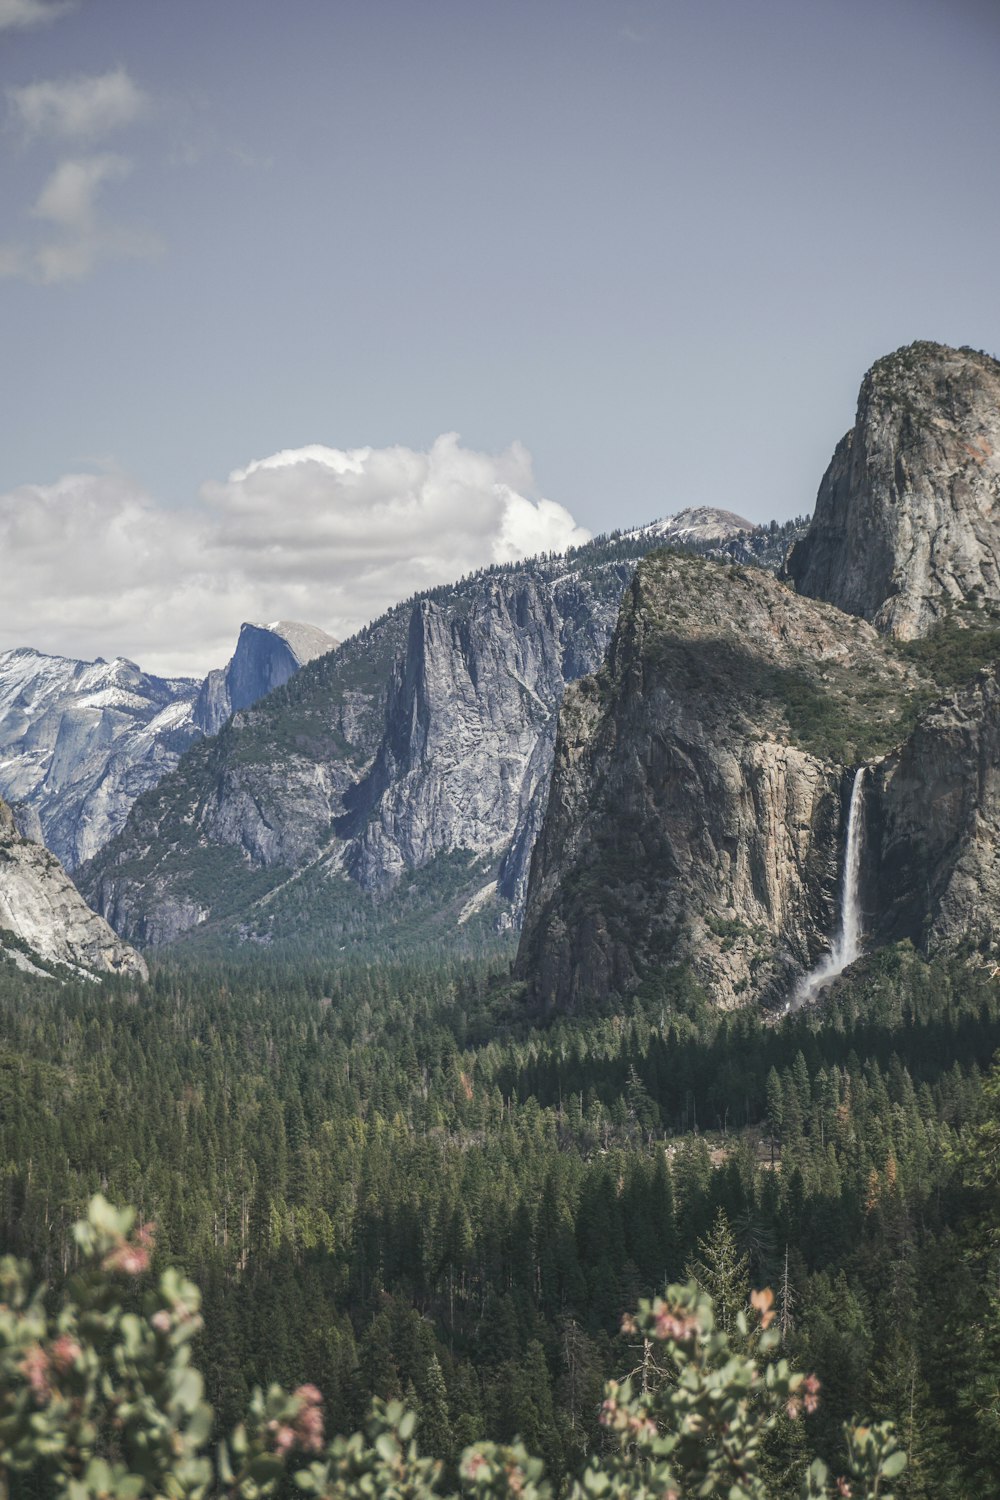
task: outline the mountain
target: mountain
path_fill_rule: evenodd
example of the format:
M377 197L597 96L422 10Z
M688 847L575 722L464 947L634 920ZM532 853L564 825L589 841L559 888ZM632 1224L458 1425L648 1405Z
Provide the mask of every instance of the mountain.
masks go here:
M516 971L543 1010L576 1011L631 992L661 966L690 965L705 990L726 1006L744 997L779 995L819 957L836 923L841 842L845 831L847 768L901 739L923 682L914 666L898 658L871 627L825 604L799 598L768 573L660 553L639 565L604 667L568 691L563 705L550 797L534 858Z
M122 826L134 799L170 769L196 734L192 718L198 683L187 679L164 679L151 676L128 660L81 662L23 648L0 653L0 795L13 804L22 828L43 840L70 870L93 854Z
M63 969L95 976L123 974L147 978L146 962L133 949L119 939L102 918L88 908L57 859L48 850L19 834L10 807L0 800L0 954L27 972L46 975Z
M184 750L197 738L215 731L235 709L244 707L292 675L299 666L337 643L313 626L280 622L270 626L243 625L234 655L225 669L211 673L200 686L194 679L153 677L128 660L84 662L45 654L25 647L0 653L0 795L12 803L21 830L44 842L70 871L95 854L122 828L133 802L175 766Z
M194 710L194 723L206 735L215 734L232 714L251 705L271 691L287 682L302 666L335 648L338 641L317 627L297 622L278 621L267 625L246 623L242 625L235 653L225 668L210 672L201 685Z
M498 566L400 605L250 709L238 713L217 738L194 747L172 774L138 802L120 836L79 872L80 887L117 930L143 945L172 941L192 929L228 929L247 940L270 942L291 936L339 948L394 927L402 942L440 936L459 942L520 921L530 854L547 795L558 708L566 683L597 668L605 653L623 592L642 556L660 544L660 531L651 529L592 542L564 556ZM778 566L794 526L755 532L764 560Z
M836 452L806 537L794 545L784 572L800 591L762 572L680 557L652 556L640 564L603 669L569 689L562 707L550 797L531 867L525 918L515 969L536 1009L573 1012L642 990L654 998L687 973L715 1003L783 1002L832 947L850 907L866 948L908 939L927 950L959 940L991 954L1000 942L1000 646L990 533L998 490L987 433L1000 426L1000 388L989 357L916 344L877 364L862 384L858 425ZM845 855L850 806L857 794L857 866L849 889Z
M913 344L876 362L861 385L855 425L839 444L820 487L811 526L791 550L784 572L802 594L825 600L874 623L879 630L905 640L923 635L959 603L1000 603L1000 362L983 353L923 342Z
M642 536L658 538L664 547L690 547L693 543L711 546L727 542L743 533L752 533L761 530L755 524L733 512L709 507L692 507L625 534L631 538Z

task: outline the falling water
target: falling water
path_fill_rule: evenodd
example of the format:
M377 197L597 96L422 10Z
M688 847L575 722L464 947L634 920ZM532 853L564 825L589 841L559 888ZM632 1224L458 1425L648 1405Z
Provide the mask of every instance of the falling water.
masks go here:
M862 953L862 917L860 901L860 878L864 836L864 817L863 798L866 767L862 766L856 773L853 783L849 810L845 859L841 884L840 925L830 953L809 973L800 980L788 1008L795 1010L813 1000L826 984L857 959Z

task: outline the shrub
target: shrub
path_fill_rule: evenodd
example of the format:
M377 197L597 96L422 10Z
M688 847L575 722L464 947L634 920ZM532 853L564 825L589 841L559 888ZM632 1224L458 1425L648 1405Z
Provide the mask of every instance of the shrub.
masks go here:
M321 1394L314 1386L255 1393L245 1421L212 1453L213 1414L203 1397L203 1381L192 1361L192 1342L201 1327L199 1290L171 1268L139 1296L140 1312L128 1307L133 1286L149 1270L153 1227L136 1225L133 1210L117 1210L98 1195L74 1232L82 1267L68 1280L55 1313L47 1310L43 1286L30 1290L30 1268L7 1256L0 1264L0 1494L8 1495L12 1475L31 1475L34 1492L77 1500L141 1500L145 1497L263 1499L285 1485L322 1500L429 1500L444 1493L442 1465L420 1454L414 1439L415 1418L398 1404L375 1402L364 1432L325 1441ZM794 1419L819 1401L819 1384L778 1357L771 1292L754 1293L752 1319L740 1313L732 1336L715 1329L712 1301L693 1284L669 1287L664 1297L642 1304L623 1326L651 1352L642 1385L608 1383L602 1409L609 1451L593 1458L580 1481L555 1481L574 1500L669 1500L715 1496L735 1500L768 1500L759 1467L761 1441L783 1414ZM847 1431L849 1476L833 1482L820 1459L808 1468L801 1493L808 1498L850 1496L857 1500L893 1500L886 1485L906 1464L889 1425L853 1427ZM459 1465L462 1494L479 1500L549 1500L553 1491L540 1462L519 1445L478 1444L465 1450Z

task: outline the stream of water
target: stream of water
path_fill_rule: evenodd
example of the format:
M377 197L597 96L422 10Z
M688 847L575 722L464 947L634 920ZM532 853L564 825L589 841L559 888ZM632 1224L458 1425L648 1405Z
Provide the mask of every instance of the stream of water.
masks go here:
M860 900L860 879L864 840L864 780L867 768L863 766L855 773L850 800L845 857L841 883L840 924L830 952L817 965L814 969L800 980L787 1009L796 1010L816 998L824 986L862 955L862 916Z

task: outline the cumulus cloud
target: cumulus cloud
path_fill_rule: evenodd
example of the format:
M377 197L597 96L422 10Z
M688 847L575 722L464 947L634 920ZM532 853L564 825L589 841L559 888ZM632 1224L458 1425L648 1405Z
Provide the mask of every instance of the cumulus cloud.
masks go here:
M48 23L76 8L75 0L0 0L0 32L7 29L24 28Z
M133 123L146 112L147 98L122 67L104 74L43 81L7 89L7 100L13 120L29 138L41 136L75 141L92 139Z
M321 446L286 451L258 460L203 488L198 505L172 513L120 475L75 475L51 485L27 485L0 496L0 548L7 580L0 606L0 646L32 645L46 651L80 657L128 655L150 671L199 675L228 659L241 621L292 618L314 623L342 638L391 605L421 589L448 582L482 566L577 545L589 537L562 505L533 498L530 457L518 444L496 456L469 450L448 433L424 452L403 448L339 450Z

